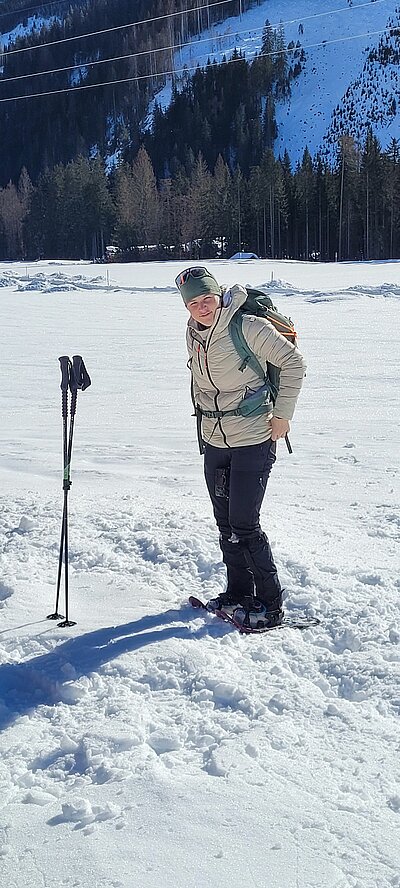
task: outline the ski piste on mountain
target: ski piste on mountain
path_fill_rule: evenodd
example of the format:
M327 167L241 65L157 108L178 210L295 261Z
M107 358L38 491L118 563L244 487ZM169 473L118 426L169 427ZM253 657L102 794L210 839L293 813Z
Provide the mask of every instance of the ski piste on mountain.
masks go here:
M297 617L284 616L281 622L274 626L269 626L262 628L254 628L240 624L229 614L222 610L211 611L207 608L207 604L200 599L194 596L189 596L189 603L194 609L203 610L223 621L229 623L242 634L262 634L274 631L280 629L287 629L289 628L301 630L305 630L320 624L320 620L315 617L309 617L305 616Z

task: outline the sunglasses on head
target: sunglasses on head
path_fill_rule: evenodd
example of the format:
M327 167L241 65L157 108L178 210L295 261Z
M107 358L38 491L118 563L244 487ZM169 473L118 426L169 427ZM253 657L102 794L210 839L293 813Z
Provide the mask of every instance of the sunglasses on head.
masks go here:
M178 288L185 284L190 276L194 278L200 278L210 275L207 269L203 267L192 267L185 270L178 275L175 280L175 283Z

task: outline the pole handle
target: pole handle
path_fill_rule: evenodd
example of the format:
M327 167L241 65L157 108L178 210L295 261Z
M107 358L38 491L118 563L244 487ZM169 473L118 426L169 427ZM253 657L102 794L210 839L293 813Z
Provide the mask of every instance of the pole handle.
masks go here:
M69 356L62 356L59 358L61 373L61 382L60 387L63 392L67 392L70 382L71 362Z
M70 386L71 392L75 391L79 389L83 391L91 385L91 380L81 356L75 355L72 359L72 367L70 375Z

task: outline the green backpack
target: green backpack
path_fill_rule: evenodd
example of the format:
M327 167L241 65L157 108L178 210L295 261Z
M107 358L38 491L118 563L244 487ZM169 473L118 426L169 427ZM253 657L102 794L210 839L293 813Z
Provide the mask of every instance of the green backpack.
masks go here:
M273 402L275 401L278 393L280 372L279 368L269 363L264 369L246 341L242 328L243 315L247 314L264 318L274 326L279 333L287 338L292 344L296 344L296 332L292 320L279 312L274 305L270 297L263 291L251 288L246 288L248 296L246 300L235 314L230 322L228 329L234 346L237 352L242 359L242 363L239 369L243 372L247 365L263 380Z

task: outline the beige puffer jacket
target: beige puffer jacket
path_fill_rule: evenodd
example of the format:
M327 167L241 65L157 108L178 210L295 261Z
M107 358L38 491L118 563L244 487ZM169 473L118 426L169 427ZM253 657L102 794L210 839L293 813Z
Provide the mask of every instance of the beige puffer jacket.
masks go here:
M224 411L235 410L246 395L259 389L262 384L259 376L247 366L243 371L239 370L242 361L233 344L228 328L231 318L248 297L245 289L239 285L235 285L224 293L223 304L217 311L213 325L202 330L193 318L189 319L187 330L187 344L193 380L193 391L196 404L204 411ZM273 409L270 414L249 417L233 416L218 418L202 417L202 435L205 442L221 448L246 446L263 442L271 436L270 421L273 414L279 418L291 420L305 373L305 362L297 348L289 342L265 319L243 314L243 332L248 344L263 366L267 361L280 368L279 392Z

